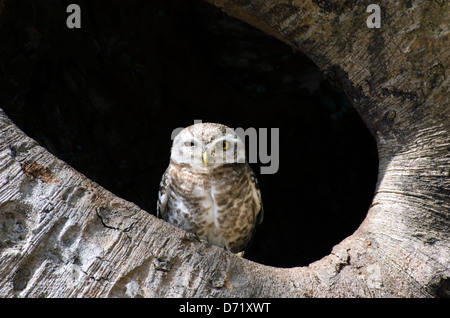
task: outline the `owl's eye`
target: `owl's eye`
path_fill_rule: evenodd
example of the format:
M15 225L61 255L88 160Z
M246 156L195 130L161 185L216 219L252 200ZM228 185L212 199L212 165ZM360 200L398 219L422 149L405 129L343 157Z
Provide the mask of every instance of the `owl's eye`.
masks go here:
M187 147L194 147L195 145L196 144L192 141L188 141L183 144Z
M223 150L227 150L229 147L229 143L227 141L223 141L221 145L221 146Z

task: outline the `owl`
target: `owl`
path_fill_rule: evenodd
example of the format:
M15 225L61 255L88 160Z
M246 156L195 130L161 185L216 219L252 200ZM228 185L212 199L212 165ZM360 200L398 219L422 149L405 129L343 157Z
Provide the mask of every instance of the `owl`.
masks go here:
M160 186L157 205L157 213L158 217L181 229L195 233L200 239L240 255L246 250L253 236L256 225L260 224L263 218L263 206L257 180L254 173L246 162L245 151L245 146L241 138L231 129L221 124L209 123L200 123L185 128L174 138L171 150L170 163L163 176Z

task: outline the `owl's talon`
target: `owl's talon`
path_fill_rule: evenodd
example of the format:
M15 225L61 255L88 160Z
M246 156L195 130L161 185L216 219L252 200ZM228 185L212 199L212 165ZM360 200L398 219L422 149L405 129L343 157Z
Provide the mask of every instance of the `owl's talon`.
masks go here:
M210 246L211 245L207 238L208 237L199 237L197 234L197 238L199 241L200 242L206 245L206 246Z
M186 234L184 239L188 241L195 242L201 242L200 238L198 236L195 232L189 232L189 230Z
M211 245L208 240L207 237L203 237L198 236L198 234L194 232L188 232L190 236L192 239L207 246L209 246ZM192 240L190 239L188 238L188 240Z
M244 257L244 253L246 252L242 251L235 254L235 255L242 258Z

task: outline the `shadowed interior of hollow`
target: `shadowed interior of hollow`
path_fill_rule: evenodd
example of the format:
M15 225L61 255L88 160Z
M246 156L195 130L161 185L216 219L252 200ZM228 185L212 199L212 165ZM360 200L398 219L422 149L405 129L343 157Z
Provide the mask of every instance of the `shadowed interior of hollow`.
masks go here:
M48 18L33 20L32 16L4 17L3 23L21 31L20 26L26 25L17 38L17 43L3 35L5 46L15 47L1 75L7 89L0 93L1 106L19 127L56 155L93 180L119 196L135 203L150 213L154 213L160 179L169 162L172 129L193 124L196 119L205 122L219 122L230 127L279 129L279 170L273 174L260 174L261 162L251 164L258 177L265 209L265 219L257 231L251 251L246 255L249 259L268 265L286 267L306 265L328 254L332 247L354 231L364 218L374 192L377 175L377 155L375 142L343 92L332 86L306 56L253 28L222 13L211 5L195 1L177 0L171 1L157 0L153 2L134 0L129 2L113 1L107 3L80 1L83 14L82 31L66 29L58 7L33 6L33 10L48 10L35 15ZM28 1L15 4L23 12Z

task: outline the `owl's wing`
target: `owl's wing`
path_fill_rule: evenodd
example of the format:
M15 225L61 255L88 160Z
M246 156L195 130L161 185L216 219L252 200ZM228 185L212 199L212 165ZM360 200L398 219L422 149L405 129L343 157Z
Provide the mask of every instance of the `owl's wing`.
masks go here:
M260 225L263 220L264 216L264 209L259 186L258 181L254 172L247 163L248 171L249 169L250 182L255 200L259 203L260 208L256 215L256 222L255 227L254 227L250 238L243 252L245 252L245 253L249 251L252 244L253 244L254 238L256 231L257 226Z
M170 194L171 189L170 188L170 165L166 170L162 177L162 179L160 185L158 196L157 207L157 217L165 220L167 215L167 204Z
M257 214L256 217L256 225L260 225L263 220L264 215L264 211L262 199L261 195L258 181L255 174L253 170L249 167L250 177L253 187L254 187L256 196L258 201L260 205L260 209Z

